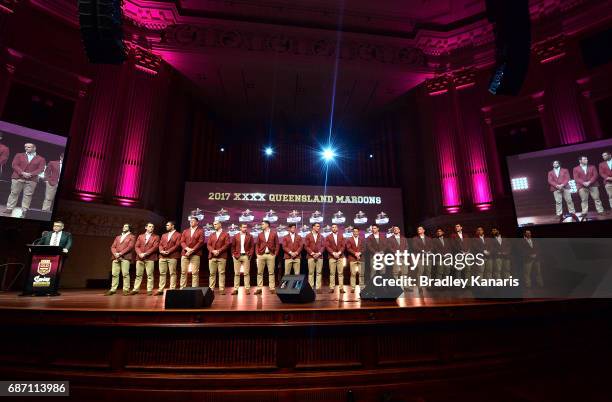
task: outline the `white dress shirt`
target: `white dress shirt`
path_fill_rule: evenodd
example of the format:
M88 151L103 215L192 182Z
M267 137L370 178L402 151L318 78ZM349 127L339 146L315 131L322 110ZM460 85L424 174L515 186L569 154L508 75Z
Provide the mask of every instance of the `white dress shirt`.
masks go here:
M240 235L240 253L242 254L246 254L245 248L246 234L245 234L241 232Z
M558 179L560 172L560 168L555 168L553 169L556 176Z
M148 243L149 240L151 236L151 233L145 233L145 244Z
M52 237L51 235L50 245L55 246L59 246L60 241L61 239L62 231L58 232L53 232Z
M270 230L268 229L269 230L264 230L264 237L266 242L267 242L270 234ZM266 246L265 253L269 253L270 251L268 247L267 248Z
M30 163L36 155L36 152L31 152L33 153L26 153L26 156L28 160L28 163Z
M587 173L587 165L581 165L581 167L585 174Z
M124 240L127 236L128 234L129 236L130 232L125 232L127 233L123 233L120 238L120 242L123 242Z
M191 233L190 235L192 238L194 234L197 229L197 227L195 228L191 227L190 229Z

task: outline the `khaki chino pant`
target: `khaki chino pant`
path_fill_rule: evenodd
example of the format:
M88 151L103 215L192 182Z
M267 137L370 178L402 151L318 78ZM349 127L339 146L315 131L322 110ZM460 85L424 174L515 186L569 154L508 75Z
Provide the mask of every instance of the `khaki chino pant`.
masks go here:
M244 286L246 290L250 290L250 260L248 255L242 255L238 258L233 257L234 267L234 289L238 291L240 284L240 266L242 265L244 268L243 276L244 274Z
M267 266L268 270L269 286L270 291L275 289L275 255L270 253L269 254L257 255L257 284L258 288L263 288L263 279L264 271Z
M48 212L51 210L55 197L57 190L57 185L54 186L45 181L46 186L45 193L45 198L43 202L42 210L46 212Z
M112 268L111 272L112 276L111 288L110 290L114 292L117 290L119 283L119 273L123 274L122 275L123 281L123 291L127 293L130 289L130 275L129 271L130 267L130 261L124 259L112 260Z
M598 186L595 185L588 188L580 188L578 192L580 196L581 202L581 209L583 214L587 213L589 207L588 202L589 194L594 201L595 207L597 212L603 212L603 206L600 197L599 190Z
M605 187L608 197L610 208L612 208L612 182L608 181L606 182L605 183Z
M535 275L536 281L537 286L543 287L543 280L542 276L540 263L537 258L528 258L524 260L524 283L527 288L532 287L531 275L532 277L532 271Z
M191 254L191 256L181 256L181 268L180 285L180 289L184 289L187 285L187 281L188 269L191 264L192 270L192 287L199 287L199 274L200 260L200 256Z
M22 179L11 179L11 191L7 202L6 209L13 209L16 205L20 194L23 190L23 194L21 207L24 213L29 209L31 202L32 196L34 192L38 182Z
M316 259L312 258L308 258L308 273L309 283L314 290L315 288L315 270L316 272L316 289L320 289L322 282L322 277L323 259L321 258Z
M147 292L151 292L154 287L154 261L142 261L138 260L136 263L136 276L133 289L135 291L139 291L141 286L143 275L146 268L147 280Z
M285 268L284 273L286 275L290 275L291 270L293 269L294 275L299 275L300 273L300 259L299 257L297 258L293 258L285 259L285 263L284 264Z
M216 283L216 277L217 271L219 274L219 290L223 291L225 288L225 276L226 258L218 258L216 257L209 260L209 287L214 290Z
M177 283L177 273L176 269L177 265L177 259L173 258L165 258L161 257L163 258L159 258L159 269L160 273L159 284L159 291L162 293L166 286L167 276L168 270L170 274L170 284L169 289L176 289Z
M575 208L574 203L571 196L571 191L568 189L559 189L554 191L553 190L553 194L555 202L555 211L557 216L562 215L563 211L563 207L562 203L564 199L567 205L569 213L575 213Z
M363 265L362 261L352 261L349 263L350 271L350 285L352 289L355 289L357 284L357 273L359 273L359 285L363 287L365 284L365 279Z
M341 288L344 284L344 257L337 258L339 259L333 258L329 258L329 265L330 273L329 286L331 290L335 288L336 271L338 275L338 284Z
M493 269L493 279L508 279L511 274L511 262L510 258L504 258L506 257L499 258L495 258Z

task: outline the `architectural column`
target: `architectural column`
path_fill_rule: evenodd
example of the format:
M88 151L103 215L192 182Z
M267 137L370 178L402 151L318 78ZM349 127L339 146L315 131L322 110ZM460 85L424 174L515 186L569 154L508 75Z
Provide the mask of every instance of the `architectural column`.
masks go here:
M538 43L534 44L534 54L539 63L544 65L543 70L548 78L544 94L544 102L545 108L544 113L548 115L551 126L557 134L560 144L570 144L586 140L586 135L580 112L578 101L578 88L574 76L574 66L568 62L567 50L564 35L559 35Z
M492 118L488 114L492 108L488 107L481 109L484 114L485 131L484 134L488 164L490 168L490 174L491 182L493 185L494 193L497 198L502 198L505 194L505 188L501 172L501 168L496 141Z
M449 93L450 77L446 75L426 81L426 87L430 109L431 127L440 184L442 199L442 207L446 213L456 213L460 211L462 203L460 183L461 179L458 170L454 124L455 118Z
M93 79L89 112L85 130L83 134L79 171L76 176L75 194L77 198L86 201L100 201L104 198L105 188L105 181L110 171L116 134L116 129L122 113L124 97L121 90L122 78L128 65L118 66L101 65L96 67L96 71Z
M463 174L464 178L463 182L474 206L479 210L485 210L490 208L492 199L483 133L483 127L479 109L480 103L479 90L476 86L475 79L475 71L470 69L453 73L454 97L454 107L457 120L457 128L460 133L458 137L462 156Z
M120 157L116 172L115 187L113 193L113 201L121 205L129 206L142 204L142 179L146 168L156 168L157 166L145 166L145 157L149 144L152 122L155 118L156 104L158 99L160 59L154 55L141 48L132 48L132 56L134 60L134 65L130 72L130 78L125 99L125 112L121 131L123 135L120 147ZM157 169L152 173L157 175Z
M603 135L596 108L593 99L593 92L591 86L591 77L586 77L577 80L576 82L579 88L580 95L579 99L579 103L581 107L585 127L588 139L601 139Z

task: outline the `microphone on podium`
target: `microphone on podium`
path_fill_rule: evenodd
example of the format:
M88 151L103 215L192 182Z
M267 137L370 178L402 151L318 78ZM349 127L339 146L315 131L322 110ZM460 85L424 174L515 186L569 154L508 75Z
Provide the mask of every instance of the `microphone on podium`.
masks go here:
M37 245L38 245L43 238L50 232L48 231L43 231L41 237L33 241L32 244Z

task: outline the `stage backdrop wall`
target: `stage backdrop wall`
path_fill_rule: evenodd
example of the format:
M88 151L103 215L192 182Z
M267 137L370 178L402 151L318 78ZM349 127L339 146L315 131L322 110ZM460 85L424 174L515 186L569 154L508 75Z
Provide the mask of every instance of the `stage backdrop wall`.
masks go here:
M272 226L282 235L287 225L292 222L298 226L298 231L305 235L313 223L319 222L325 235L332 223L337 223L342 231L351 227L358 227L365 231L373 223L378 223L383 231L387 231L393 224L403 228L402 194L399 188L370 187L294 186L286 185L246 184L199 182L186 182L182 221L182 226L186 228L188 216L197 215L204 225L211 225L214 220L219 220L232 233L237 232L239 223L247 223L254 234L259 230L258 224L264 219L270 220ZM208 226L209 232L213 228Z

